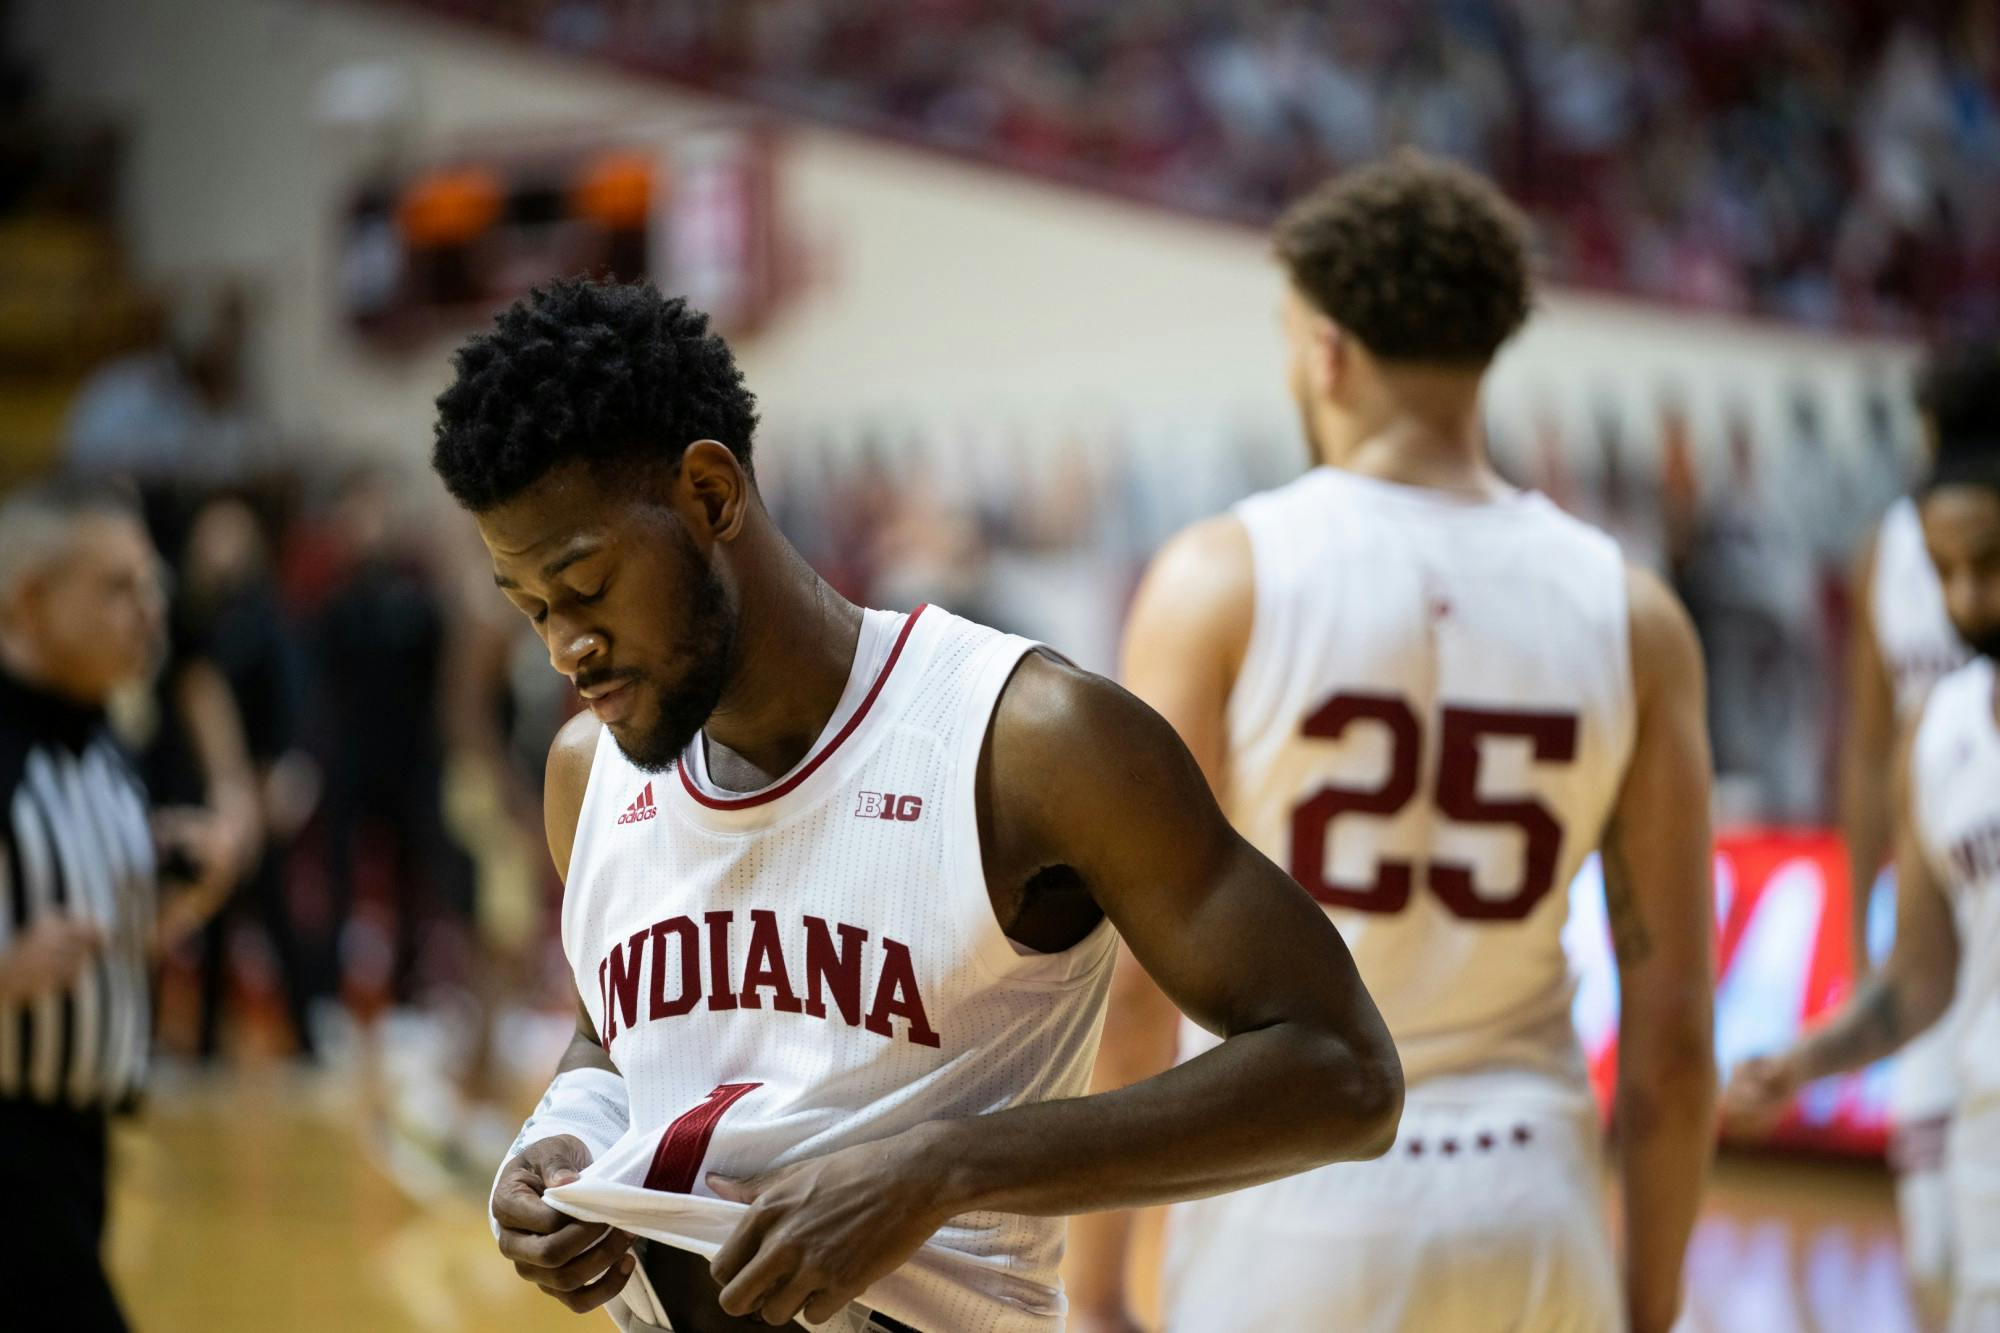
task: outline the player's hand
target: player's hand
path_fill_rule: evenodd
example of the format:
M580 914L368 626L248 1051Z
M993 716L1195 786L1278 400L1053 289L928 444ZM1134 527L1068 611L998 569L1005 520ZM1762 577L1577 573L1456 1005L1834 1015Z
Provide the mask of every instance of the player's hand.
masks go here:
M100 925L86 919L62 913L50 913L39 918L12 945L0 953L0 999L23 1001L38 999L70 985L105 944L105 937Z
M902 1265L953 1213L941 1200L936 1169L927 1163L911 1133L874 1143L859 1145L739 1181L711 1174L706 1183L721 1198L750 1205L750 1210L714 1258L710 1272L721 1288L719 1304L731 1316L755 1315L771 1325L784 1325L802 1314L813 1323L827 1321L879 1279Z
M1765 1133L1775 1126L1804 1080L1804 1071L1796 1054L1785 1052L1777 1055L1754 1057L1735 1066L1722 1095L1720 1107L1723 1128L1730 1133L1756 1135Z
M499 1249L521 1276L576 1313L583 1313L600 1307L623 1290L636 1262L630 1234L600 1224L583 1222L556 1211L542 1200L544 1189L574 1181L591 1160L590 1150L575 1136L559 1135L537 1141L507 1164L496 1183L491 1200L492 1214L500 1226Z

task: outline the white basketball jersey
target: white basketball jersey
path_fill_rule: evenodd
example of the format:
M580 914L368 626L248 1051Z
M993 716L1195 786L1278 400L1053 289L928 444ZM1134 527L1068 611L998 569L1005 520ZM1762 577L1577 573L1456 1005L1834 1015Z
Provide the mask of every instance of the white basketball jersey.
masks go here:
M1961 1107L2000 1111L2000 730L1994 719L1995 668L1991 659L1977 658L1937 683L1925 704L1911 750L1911 799L1916 835L1936 881L1949 896L1959 937L1960 963L1952 1035L1956 1048Z
M1878 527L1870 592L1870 616L1877 649L1889 679L1898 722L1905 725L1914 721L1936 681L1970 660L1970 653L1949 621L1938 576L1926 546L1915 501L1904 496L1886 511ZM1956 1011L1905 1048L1894 1061L1890 1095L1890 1114L1897 1127L1921 1126L1949 1114L1958 1094L1952 1068ZM1906 1235L1914 1235L1922 1224L1905 1224ZM1902 1171L1922 1171L1904 1160Z
M1289 486L1245 500L1235 511L1250 536L1256 585L1253 633L1229 705L1224 807L1240 831L1317 897L1341 931L1398 1045L1407 1079L1509 1067L1547 1074L1580 1091L1583 1064L1569 1014L1573 985L1561 940L1570 881L1598 842L1626 766L1635 727L1623 561L1613 540L1531 493L1481 502L1320 467Z
M1915 501L1904 496L1886 511L1878 529L1870 594L1871 620L1878 651L1891 681L1897 715L1905 722L1914 717L1926 694L1938 679L1965 663L1971 655L1948 619L1941 586L1926 546Z
M601 737L579 820L562 914L564 946L585 1004L629 1091L632 1130L584 1179L621 1188L635 1202L650 1192L708 1195L706 1173L743 1177L948 1117L966 1117L1085 1092L1095 1055L1116 939L1108 922L1063 954L1028 954L1006 939L990 907L975 814L974 777L990 714L1029 644L928 607L906 616L868 611L847 692L822 737L792 774L756 794L722 793L707 781L700 737L670 773L650 774L630 764L607 732ZM1063 1220L984 1212L954 1219L930 1244L939 1261L904 1269L942 1274L913 1305L908 1281L875 1308L929 1330L997 1333L1058 1328L1064 1307L1058 1276Z

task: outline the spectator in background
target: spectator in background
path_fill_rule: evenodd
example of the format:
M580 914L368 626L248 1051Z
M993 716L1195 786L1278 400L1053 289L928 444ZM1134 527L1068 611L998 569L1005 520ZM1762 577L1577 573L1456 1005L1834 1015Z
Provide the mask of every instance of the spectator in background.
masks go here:
M36 1288L10 1308L8 1327L116 1331L125 1325L98 1255L106 1217L107 1115L130 1106L145 1084L151 1031L150 964L159 940L161 880L188 880L177 916L190 924L226 891L230 851L213 815L189 809L148 814L148 795L106 721L105 706L115 692L143 678L160 648L164 605L158 562L135 507L115 492L67 482L33 487L0 504L0 802L0 851L14 890L0 897L0 1165L29 1214L9 1229L7 1262Z
M395 482L381 470L364 467L342 486L336 504L336 523L349 565L321 609L317 635L318 700L325 743L325 807L334 931L315 975L319 986L337 994L342 980L341 934L351 923L363 843L382 849L393 880L396 935L389 984L397 998L410 998L425 930L439 916L462 923L472 911L471 873L465 855L446 834L441 805L443 742L439 692L446 645L444 615L437 592L397 544Z
M1291 0L1229 5L1182 0L1155 4L853 0L834 6L775 0L667 7L578 0L420 0L425 6L786 107L1131 191L1177 207L1260 220L1309 182L1410 144L1495 172L1531 208L1563 278L1726 309L1752 308L1802 321L1907 330L1932 315L1965 322L2000 320L2000 4L1987 0L1896 6L1881 0L1771 0L1675 5L1623 0L1416 0L1334 7Z
M100 367L77 393L65 427L65 461L75 471L129 475L146 487L214 484L237 479L249 465L259 429L247 403L243 363L248 313L244 294L234 287L154 313L155 336L150 346Z
M1756 817L1797 822L1818 816L1824 785L1814 688L1820 662L1819 605L1816 565L1799 529L1801 518L1763 483L1769 460L1759 458L1758 439L1745 403L1732 407L1726 427L1730 476L1700 519L1681 576L1691 614L1700 632L1709 681L1710 733L1714 749L1718 801L1727 819L1739 822Z
M234 905L256 916L270 941L288 1015L299 1051L310 1058L314 1045L306 1014L310 991L303 953L287 902L282 871L293 840L316 801L317 768L296 743L303 665L295 632L280 605L261 521L245 501L225 494L206 501L195 514L183 563L182 594L174 613L175 639L222 676L240 719L243 755L263 847L246 879L247 897ZM228 926L237 913L224 911L211 920L204 931L198 1053L206 1061L217 1053L228 978Z

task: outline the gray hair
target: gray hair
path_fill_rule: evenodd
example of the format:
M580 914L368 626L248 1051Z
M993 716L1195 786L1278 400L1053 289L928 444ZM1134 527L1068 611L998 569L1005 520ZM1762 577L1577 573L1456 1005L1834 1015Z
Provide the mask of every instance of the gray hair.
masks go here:
M95 479L56 477L21 486L0 501L0 605L4 605L23 578L41 572L70 552L77 524L87 517L105 515L141 520L140 506L131 491L118 483Z

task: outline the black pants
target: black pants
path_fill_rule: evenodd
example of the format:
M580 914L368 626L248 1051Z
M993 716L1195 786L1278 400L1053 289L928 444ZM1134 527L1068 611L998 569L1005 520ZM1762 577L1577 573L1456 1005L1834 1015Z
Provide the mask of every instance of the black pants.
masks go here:
M5 1326L27 1333L123 1333L127 1327L102 1265L101 1250L106 1217L107 1129L105 1112L0 1099L0 1177L8 1181L11 1195L28 1209L6 1228L4 1247L6 1271L23 1276L45 1299L8 1302Z
M325 806L332 919L329 937L322 941L319 962L311 971L314 992L340 996L343 979L340 946L342 932L353 913L358 855L362 839L372 833L385 841L390 852L396 922L392 990L398 1000L412 999L423 934L440 919L467 920L473 911L474 877L473 863L448 832L443 822L441 773L434 764L418 763L401 772L336 774L329 783Z

